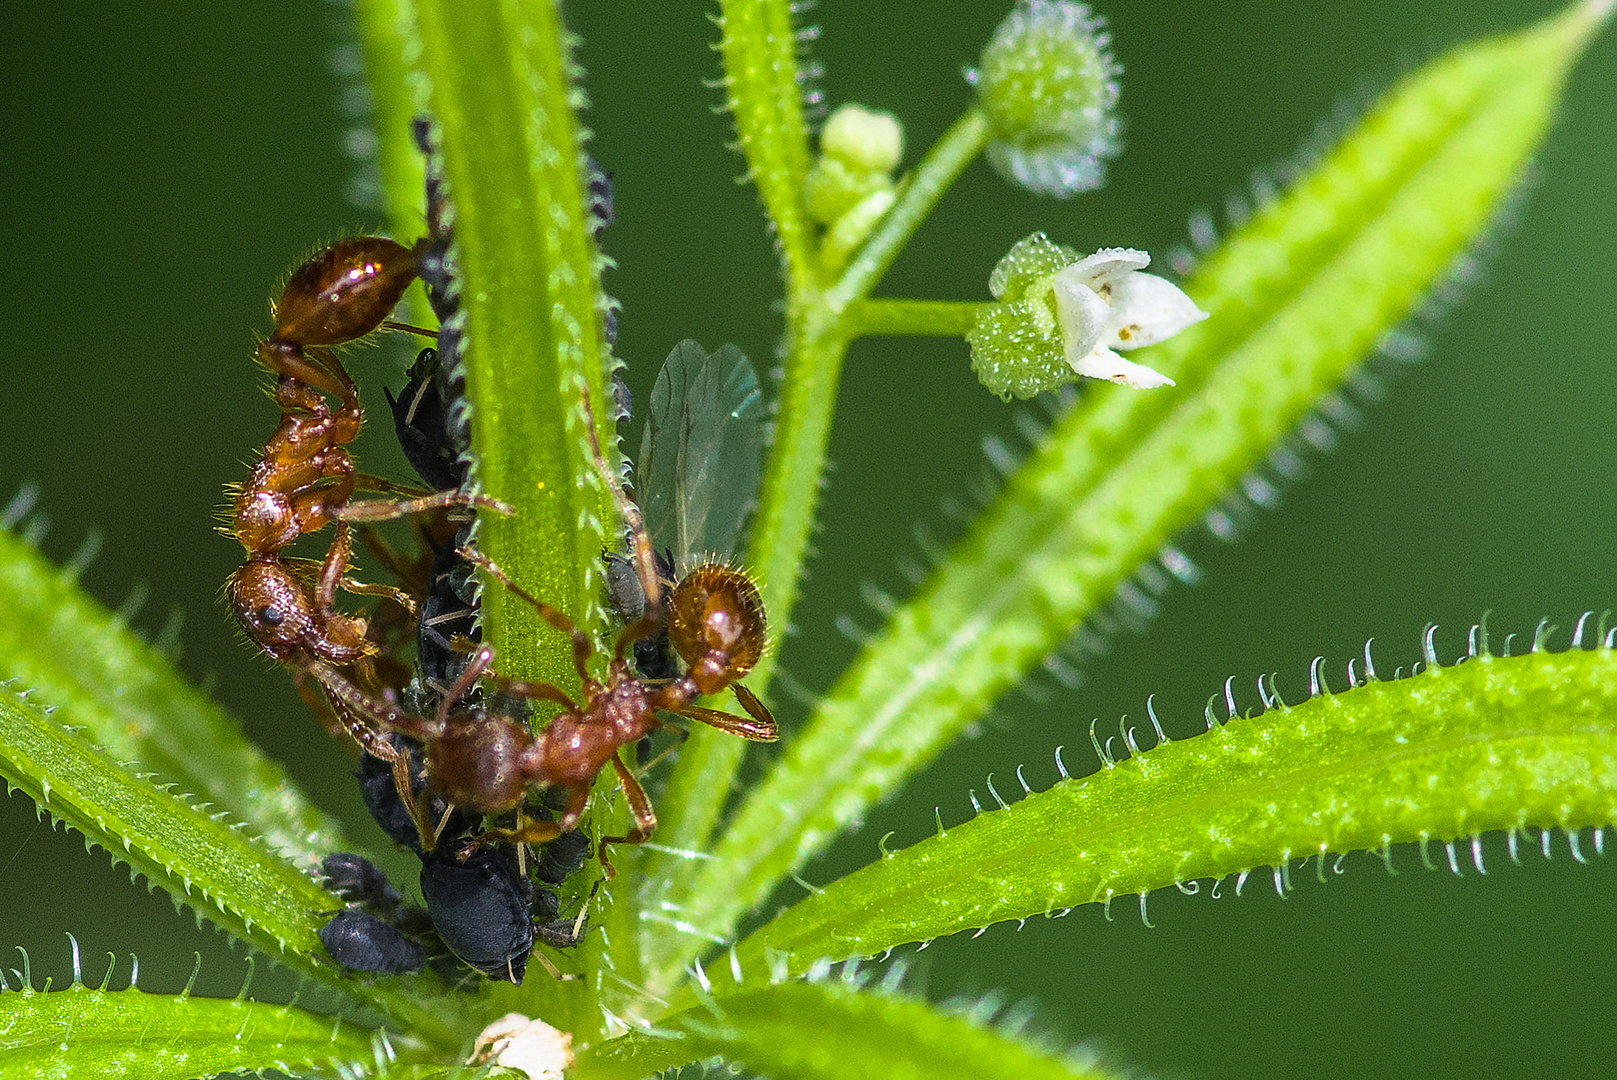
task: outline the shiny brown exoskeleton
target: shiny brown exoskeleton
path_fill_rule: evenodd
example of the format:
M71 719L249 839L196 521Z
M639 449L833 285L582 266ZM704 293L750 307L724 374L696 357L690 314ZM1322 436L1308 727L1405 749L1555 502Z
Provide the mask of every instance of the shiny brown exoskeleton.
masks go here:
M372 697L334 671L316 672L345 711L424 744L428 786L453 804L487 814L520 810L530 789L559 788L567 794L566 805L555 821L519 820L513 828L490 829L469 840L462 855L487 842L544 843L575 827L582 817L592 783L606 765L614 767L634 820L626 835L600 838L603 863L608 843L643 843L657 823L650 799L618 752L663 726L659 711L682 716L748 739L773 742L779 732L767 708L739 683L760 659L767 641L767 622L758 589L742 571L722 563L707 563L692 570L673 587L666 610L671 642L686 666L685 674L662 682L638 678L625 655L635 640L656 632L664 620L663 588L638 510L628 499L596 447L597 463L631 529L634 565L647 600L644 614L620 631L604 677L596 680L587 670L593 650L589 640L563 612L529 595L479 552L463 548L461 553L535 608L548 624L572 638L574 663L582 685L582 702L550 684L509 679L492 673L493 649L482 646L432 716L413 715ZM512 717L480 708L455 710L465 694L485 674L510 697L559 703L563 709L536 733ZM696 698L721 692L731 688L748 716L739 716L694 705ZM427 838L431 826L417 808L418 826Z
M274 309L275 330L257 349L257 360L277 378L272 394L283 416L245 483L234 488L229 524L222 530L242 543L249 557L226 583L227 600L246 635L272 658L304 670L320 664L346 669L376 652L363 617L335 610L336 589L408 599L391 587L361 585L345 578L351 551L349 522L383 520L453 505L499 505L458 491L425 493L358 472L346 447L359 433L363 419L356 386L330 347L362 337L386 324L387 317L418 273L418 255L427 240L410 249L381 236L343 239L316 254L294 272ZM336 521L336 535L320 563L286 558L282 552L296 539ZM395 493L409 498L350 502L356 490ZM333 410L327 394L340 402Z

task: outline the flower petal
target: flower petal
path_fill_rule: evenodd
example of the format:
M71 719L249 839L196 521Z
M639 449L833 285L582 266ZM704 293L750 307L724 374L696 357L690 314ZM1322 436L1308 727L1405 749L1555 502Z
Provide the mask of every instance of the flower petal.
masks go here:
M1097 345L1089 354L1075 360L1069 355L1069 362L1077 374L1092 378L1103 379L1138 389L1148 389L1174 385L1174 381L1151 368L1130 361L1103 345Z
M1208 317L1208 313L1200 310L1190 298L1174 284L1159 276L1135 272L1124 274L1112 281L1111 305L1106 334L1107 343L1117 349L1132 349L1157 343Z
M1052 276L1051 283L1055 296L1057 318L1062 337L1065 356L1069 364L1074 365L1098 345L1105 334L1112 314L1109 306L1095 290L1077 279L1071 272L1075 267L1070 267Z
M1074 263L1058 273L1057 277L1085 285L1104 296L1106 292L1104 286L1131 272L1141 270L1150 264L1150 257L1148 253L1134 249L1124 248L1103 249Z

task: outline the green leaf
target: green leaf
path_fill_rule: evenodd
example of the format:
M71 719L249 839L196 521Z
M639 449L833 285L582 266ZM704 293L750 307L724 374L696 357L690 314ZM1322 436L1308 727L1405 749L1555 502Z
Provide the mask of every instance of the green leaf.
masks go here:
M1110 1074L1084 1061L1072 1060L1020 1038L986 1029L970 1017L949 1015L916 1000L846 984L787 984L748 990L665 1019L654 1034L633 1033L581 1055L571 1080L633 1080L656 1071L718 1055L779 1080L1027 1080L1088 1078L1102 1080Z
M1523 33L1456 49L1409 76L1293 191L1259 214L1185 286L1212 318L1151 351L1145 362L1178 380L1178 386L1148 393L1098 386L1054 430L916 597L900 609L823 701L766 779L754 788L713 855L670 900L699 932L723 937L780 880L923 765L1111 595L1114 589L1265 457L1318 399L1348 376L1384 332L1405 318L1490 222L1491 209L1516 182L1544 131L1565 73L1600 18L1593 8L1581 7ZM660 961L659 979L673 979L687 955Z
M482 487L515 508L513 515L481 514L481 548L531 592L587 626L605 626L598 564L612 510L586 432L584 405L588 401L602 446L613 446L608 354L601 335L599 261L590 232L586 202L585 158L574 109L584 103L557 8L547 0L526 0L501 7L432 1L419 4L420 29L434 112L441 121L444 163L453 205L465 318L467 386ZM577 687L569 641L503 589L491 588L483 595L484 616L504 674Z
M186 1080L229 1072L274 1069L296 1074L312 1068L334 1073L338 1065L382 1066L387 1058L370 1030L290 1006L267 1005L243 997L227 1000L145 993L133 987L123 992L89 988L76 980L69 989L43 993L25 985L20 992L0 992L0 1074L14 1080L120 1080Z
M316 932L344 902L316 884L310 876L243 835L221 814L179 798L117 763L61 722L74 717L65 707L48 717L38 706L12 695L0 695L0 775L35 801L39 808L71 827L202 916L271 957L397 1019L420 1036L452 1047L459 1041L441 1007L430 1011L399 989L401 979L365 983L350 979L328 960Z
M1170 742L948 829L851 874L789 908L736 946L734 963L712 965L714 993L732 984L730 970L800 974L821 959L841 960L1004 920L1063 913L1075 906L1149 891L1274 866L1277 885L1290 878L1291 860L1413 842L1477 841L1485 831L1509 830L1513 852L1522 830L1604 828L1617 824L1617 652L1606 647L1504 659L1482 656L1397 681L1379 682L1223 724L1196 738Z
M80 590L70 571L59 569L16 536L0 530L0 675L34 691L38 700L61 708L90 740L117 760L134 762L245 823L287 858L310 859L337 850L352 850L335 819L308 803L282 770L242 736L240 724L187 682L167 659L131 632L125 623Z
M396 238L418 236L425 226L422 202L426 164L410 136L411 123L426 106L425 93L427 85L421 70L421 42L416 24L414 0L357 0L353 7L372 108L379 170L385 205ZM418 307L425 313L424 296Z
M480 514L478 545L527 591L564 612L587 633L599 634L607 625L600 555L616 531L614 508L591 444L616 455L610 354L603 339L602 315L608 302L600 287L601 257L595 248L587 202L586 133L577 116L585 101L559 10L551 0L516 0L501 6L422 0L417 11L433 110L441 123L443 160L451 198L465 321L465 368L479 480L485 490L515 508L512 515ZM497 584L481 594L485 640L496 648L499 673L579 692L570 639ZM514 992L496 988L485 995L530 1015L543 1014L585 1039L605 1022L596 1004L597 982L533 979ZM571 954L589 970L601 966L607 940L615 952L610 961L632 984L637 966L634 899L629 889L605 887L607 933L592 934ZM612 834L611 799L596 800L599 832ZM608 769L599 790L614 786Z

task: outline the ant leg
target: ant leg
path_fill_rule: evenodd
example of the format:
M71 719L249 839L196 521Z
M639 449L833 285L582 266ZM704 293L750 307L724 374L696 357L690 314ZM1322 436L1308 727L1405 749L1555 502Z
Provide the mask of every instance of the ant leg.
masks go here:
M321 611L331 612L335 604L337 589L348 566L351 554L351 533L346 522L338 521L334 538L321 564L316 589L316 602Z
M392 600L408 613L414 615L418 609L415 598L405 590L389 585L364 583L344 576L339 582L344 591L354 595L377 596Z
M568 710L579 714L584 710L559 688L547 683L529 682L491 673L489 677L500 690L514 697L530 700L547 700L563 706Z
M484 831L466 841L456 853L456 859L463 860L480 847L492 842L501 841L516 844L537 844L551 842L564 831L557 822L532 819L521 822L517 828L493 828Z
M494 656L494 650L489 646L482 646L474 653L463 671L440 701L438 713L438 724L441 730L447 728L449 715L455 704L466 695L487 670Z
M442 827L442 821L435 830L427 816L427 811L415 794L413 779L410 773L411 756L407 751L400 753L396 751L390 762L395 789L417 830L422 852L432 851L436 843L438 832ZM379 743L394 750L391 740L383 739ZM450 813L446 808L445 818Z
M400 484L372 474L355 472L353 476L356 490L399 495L415 498L429 496L432 492L415 486Z
M277 342L272 339L261 342L257 352L258 361L274 375L288 377L323 391L348 399L352 393L354 385L341 365L337 364L338 375L325 360L328 356L335 363L334 355L323 349L310 350L321 363L311 359L300 346L287 342Z
M334 520L368 522L394 519L455 506L474 506L508 515L514 513L514 507L488 496L472 494L452 489L421 495L418 489L408 488L362 474L354 474L355 486L365 490L410 494L411 498L399 500L370 500L333 507L329 514Z
M355 753L359 748L352 734L326 698L316 691L311 685L300 678L295 678L296 691L308 709L328 732L332 736L341 740L347 745L350 753Z
M349 700L333 688L320 672L314 672L328 695L328 702L321 702L308 684L299 679L297 687L300 696L316 715L337 725L335 729L328 727L334 735L342 733L373 757L390 763L395 789L416 828L423 850L431 850L435 835L424 809L416 798L410 773L410 756L408 752L400 753L392 740L356 715Z
M745 711L760 725L778 734L777 726L770 710L749 690L739 683L734 683L730 688Z
M587 686L592 681L587 670L587 661L594 651L588 639L564 613L534 597L519 586L494 562L477 550L468 546L463 546L456 551L458 556L478 566L531 606L556 629L572 636L575 669ZM563 699L563 703L576 708L571 702ZM542 686L546 684L523 684L533 686Z
M723 712L692 705L686 705L670 710L677 715L702 722L721 731L754 741L777 741L778 729L771 717L766 722L757 718L749 719Z
M601 858L601 868L606 874L606 880L610 881L619 875L617 869L606 856L607 844L643 844L657 826L657 812L651 808L651 797L635 778L634 774L618 755L612 754L612 768L618 773L618 785L623 788L623 798L629 802L629 812L635 822L623 836L601 836L598 852Z
M381 752L374 751L366 741L367 736L377 743L387 742L369 725L377 725L388 731L395 731L423 743L442 737L445 724L406 712L389 702L374 698L337 670L323 663L313 663L306 669L321 683L337 709L367 720L371 724L357 725L361 730L352 732L366 749L384 760L392 760L391 747Z
M378 328L398 331L436 340L438 336L438 331L426 329L402 322L389 319L383 321Z

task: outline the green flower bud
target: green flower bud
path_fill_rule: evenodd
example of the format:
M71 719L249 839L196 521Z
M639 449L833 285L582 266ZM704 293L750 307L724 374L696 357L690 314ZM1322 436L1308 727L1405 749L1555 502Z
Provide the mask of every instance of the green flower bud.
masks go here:
M805 182L805 198L810 218L823 225L831 225L859 203L874 192L891 189L892 181L886 173L857 170L838 157L825 155L815 161Z
M1056 273L1082 258L1075 249L1052 242L1041 231L1017 243L996 265L989 279L990 292L1000 303L982 306L973 329L967 334L973 370L986 388L1008 401L1012 396L1024 399L1079 379L1066 362L1051 282Z
M992 131L986 157L1001 176L1038 194L1064 198L1101 185L1106 161L1120 152L1115 112L1121 70L1109 53L1110 37L1086 4L1063 0L1022 0L996 31L983 53L979 68L967 71L967 79L975 86Z
M860 105L848 104L838 108L829 116L822 130L820 141L822 154L840 159L856 170L868 172L892 173L902 156L903 132L899 120L891 113L869 110Z

